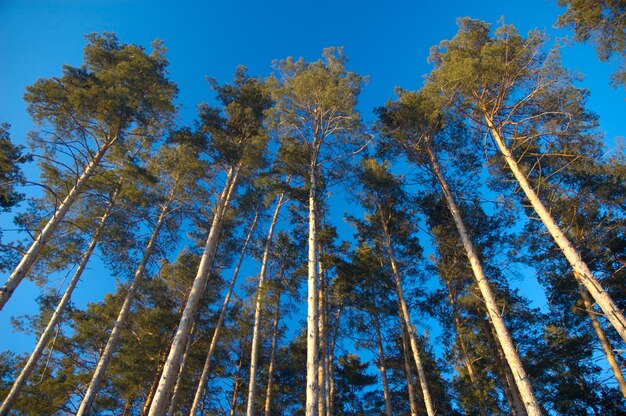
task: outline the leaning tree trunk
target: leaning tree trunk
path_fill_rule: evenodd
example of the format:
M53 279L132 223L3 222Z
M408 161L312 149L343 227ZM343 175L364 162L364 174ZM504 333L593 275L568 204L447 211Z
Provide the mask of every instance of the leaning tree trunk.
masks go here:
M622 312L615 304L610 296L595 277L578 252L560 228L551 214L542 202L528 181L495 125L492 119L485 113L485 119L488 127L491 132L498 147L517 182L534 209L573 269L574 275L585 287L624 341L626 341L626 320Z
M77 181L32 244L18 265L0 290L0 311L4 306L12 295L19 284L26 276L30 269L36 261L42 249L52 236L58 226L64 218L71 206L82 191L87 182L99 165L106 152L117 140L117 135L98 150Z
M317 241L316 202L317 158L313 156L310 167L310 183L308 207L309 211L308 260L307 309L307 351L306 394L306 405L305 416L318 416L318 393L319 393L317 376L318 362L318 298L317 288L318 284L317 255Z
M186 368L190 351L193 341L194 334L196 327L195 321L192 326L182 358L180 368L177 375L172 397L169 404L167 414L169 416L174 416L175 412L182 390L182 386L185 368Z
M270 359L267 374L268 379L266 393L264 409L264 416L270 416L273 387L274 372L276 357L277 346L279 334L280 306L281 302L280 297L281 293L279 292L276 296L276 309L272 326L272 337ZM282 270L280 279L282 281Z
M87 250L83 255L78 267L66 289L60 301L52 315L35 348L31 354L26 364L14 382L10 391L6 397L0 408L0 416L7 416L18 396L37 364L56 328L60 321L61 317L69 302L72 294L82 275L92 254L95 249L103 231L106 221L110 216L115 205L115 201L119 188L114 193L94 233L90 244Z
M515 378L515 382L523 399L528 416L541 415L541 409L535 397L532 386L527 376L512 339L505 324L490 286L484 274L479 257L462 218L460 210L448 185L440 170L439 165L430 145L429 140L425 140L424 146L430 160L433 171L441 187L445 199L458 231L482 296L488 313L507 361Z
M149 412L149 416L162 416L166 409L180 364L180 358L183 353L195 314L205 289L210 267L214 259L221 230L223 216L230 202L231 197L236 184L239 171L238 167L231 167L227 175L226 183L218 201L209 233L196 275L175 336L156 393Z
M424 402L428 416L433 416L436 414L428 386L424 367L421 358L414 328L411 322L410 316L403 292L400 276L395 257L390 237L386 224L382 224L390 261L395 281L395 288L402 318L407 331L413 356L417 369Z
M382 340L381 333L379 318L378 314L375 311L372 315L372 322L373 322L376 335L376 341L378 350L379 360L379 369L381 376L383 386L383 390L385 405L386 416L393 416L393 412L390 395L389 386L386 370L386 364Z
M626 398L626 382L624 379L620 365L616 361L610 341L607 338L593 310L593 303L587 291L583 286L579 284L579 290L584 303L586 314L587 312L593 328L600 342L608 363L614 375L623 396Z
M267 271L270 251L272 244L274 231L284 199L284 193L280 193L277 203L269 228L266 240L259 277L259 282L256 297L251 354L248 394L246 416L254 416L255 412L256 377L256 373L258 358L258 352L260 339L261 310L265 287L265 278Z
M258 220L258 212L257 212L251 225L245 241L237 264L233 273L233 275L218 318L209 349L203 368L193 402L190 409L189 415L194 416L202 399L203 399L208 381L209 373L212 360L219 338L220 333L225 317L227 308L234 289L234 287L250 241Z
M154 251L155 245L161 229L170 210L172 200L171 197L169 202L163 206L155 227L148 243L144 250L142 259L134 274L134 278L128 290L123 304L118 314L118 316L93 375L88 389L83 398L76 416L87 415L91 413L93 402L98 392L109 362L119 342L122 330L130 313L130 310L138 289L142 281L146 266Z
M416 398L415 390L413 382L413 373L409 358L410 352L410 347L406 327L400 310L400 321L404 363L407 381L407 392L409 397L409 401L411 413L411 416L418 416L418 408Z

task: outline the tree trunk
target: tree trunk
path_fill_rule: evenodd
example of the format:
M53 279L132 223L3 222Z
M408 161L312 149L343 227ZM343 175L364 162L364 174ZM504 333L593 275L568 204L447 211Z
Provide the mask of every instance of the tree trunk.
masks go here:
M278 216L284 200L284 193L280 193L277 203L269 228L266 240L259 277L258 289L256 298L251 351L250 373L246 415L249 416L254 416L255 412L256 373L258 358L258 353L260 338L259 334L261 321L261 310L265 287L265 280L269 259L269 255L272 244L274 230L277 222Z
M580 255L562 231L548 210L541 201L523 173L517 163L490 117L485 113L485 120L506 162L521 188L534 209L573 269L574 275L585 287L624 341L626 341L626 320L622 312L594 276Z
M603 351L614 375L623 396L626 398L626 384L621 369L614 356L613 349L602 328L596 317L595 313L593 310L593 303L586 289L579 283L579 290L584 303L585 309L591 321L592 326L601 344Z
M328 363L327 367L328 369L329 391L328 395L329 399L328 412L330 416L334 416L335 401L336 391L336 387L334 375L334 356L336 341L338 337L338 333L340 324L341 315L343 310L343 300L337 309L335 316L335 324L333 328L333 334L328 351Z
M167 413L168 416L174 416L175 412L182 389L182 385L184 374L185 368L186 368L190 350L193 342L193 339L196 327L195 321L191 329L183 355L181 359L181 364L176 379L175 387L174 388L172 398L170 401Z
M306 416L318 416L318 382L317 378L318 358L318 297L317 288L318 284L317 255L317 248L316 195L317 191L316 186L316 173L317 169L316 162L316 158L313 158L310 168L310 185L308 207L309 211L308 259L307 310L307 365L306 388Z
M418 416L418 409L413 381L413 374L409 358L410 353L410 349L406 327L400 310L400 318L401 332L403 348L403 353L405 369L407 380L407 390L409 398L410 407L411 411L411 416Z
M203 295L208 277L210 267L214 259L221 230L223 216L228 206L237 181L239 168L231 167L228 173L226 182L216 207L210 231L206 241L205 248L184 310L165 365L157 391L149 412L149 416L162 416L166 410L166 408L180 363L180 358L185 347L198 305Z
M327 376L326 372L327 352L328 345L327 340L326 313L325 295L326 291L326 286L325 271L321 259L318 263L319 265L318 310L318 339L319 343L318 374L318 416L326 416L328 411L327 404L327 393L326 384ZM320 256L323 251L319 248Z
M226 311L236 283L241 266L245 257L245 254L258 220L258 212L257 212L251 225L249 230L231 280L230 285L224 300L216 325L209 349L203 368L193 402L190 409L189 415L194 416L205 394L205 390L208 382L209 373L212 360L219 338L220 333L225 317Z
M234 375L235 382L234 385L231 403L230 416L235 416L236 412L236 408L238 395L242 380L241 375L241 371L243 364L243 354L238 364L236 373Z
M52 236L58 226L64 218L70 208L100 163L107 150L116 142L117 138L116 136L97 151L93 158L75 184L49 220L12 273L0 290L0 311L3 308L19 284L26 276L30 269L36 261L42 249Z
M423 365L420 354L415 331L411 322L410 316L403 292L400 276L395 257L390 237L386 224L382 224L383 226L390 262L394 276L396 293L400 309L401 317L403 319L409 338L411 349L418 373L418 377L420 384L425 405L428 416L434 416L436 412L430 394Z
M280 297L280 292L277 294L276 307L272 328L272 338L270 359L268 369L268 381L267 385L264 412L265 416L270 416L272 395L274 370L276 357L276 353L279 333L280 306L281 302ZM282 270L281 275L282 277Z
M389 387L386 371L386 364L382 340L380 326L379 318L377 313L372 313L372 321L374 325L376 336L376 340L378 349L379 359L379 369L381 376L383 386L383 390L385 405L386 416L393 416L393 411L391 401Z
M114 193L94 233L88 249L83 255L78 267L48 323L26 364L18 376L0 408L0 416L6 416L9 412L23 387L34 370L38 361L55 331L56 326L58 325L74 290L79 281L84 270L92 254L96 247L104 228L106 221L110 216L115 205L115 201L119 188Z
M167 353L168 351L164 348L160 353L159 361L157 363L157 367L154 378L147 395L142 410L141 415L146 416L148 413L157 389L158 385L163 369L165 363L167 358ZM165 339L164 343L168 341Z
M515 378L515 382L523 399L526 410L529 416L541 415L541 411L534 394L532 386L527 376L510 335L499 310L489 284L485 276L476 250L464 223L458 206L451 191L440 170L438 163L430 146L429 140L425 140L424 145L432 166L435 175L441 187L449 209L457 228L486 307L488 314L496 332L498 340L505 355L508 364Z
M161 229L169 212L172 201L172 198L162 209L155 227L148 243L144 250L142 259L136 271L132 282L127 292L126 296L106 345L97 365L93 375L88 389L83 398L76 416L89 415L91 412L91 408L99 389L109 362L120 339L122 330L125 324L138 289L142 281L146 266L154 251L155 245Z

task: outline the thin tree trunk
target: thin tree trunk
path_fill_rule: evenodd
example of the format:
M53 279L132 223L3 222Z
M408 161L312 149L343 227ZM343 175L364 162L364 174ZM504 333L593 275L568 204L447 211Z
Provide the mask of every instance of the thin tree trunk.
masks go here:
M336 341L338 337L338 333L340 324L341 315L343 310L343 302L338 307L335 316L335 324L333 330L333 335L330 344L328 354L328 362L329 398L329 405L328 407L330 416L334 415L334 411L336 391L336 385L334 375L334 356Z
M159 361L157 363L157 367L154 378L147 395L142 410L141 414L145 416L148 414L151 405L157 389L158 385L167 357L168 350L164 348L160 353Z
M157 391L149 412L149 416L162 416L166 410L166 408L180 363L180 358L183 352L196 311L205 289L210 267L214 259L221 230L223 216L228 206L237 181L239 169L232 166L227 175L227 179L215 210L212 223L201 260L184 310L165 365Z
M310 168L309 211L308 259L307 310L307 365L306 388L306 416L318 416L318 393L319 393L317 376L318 360L318 311L317 288L318 284L317 255L317 242L316 199L316 173L317 169L316 162L316 158L313 158Z
M181 359L181 363L176 379L175 387L174 388L172 398L170 401L167 413L168 416L174 416L175 412L182 389L182 385L184 373L189 355L190 350L193 343L193 339L196 327L195 321L191 329L183 355Z
M155 245L161 229L169 212L172 201L172 199L163 207L148 243L144 250L142 259L136 271L132 282L128 290L123 304L118 314L118 316L93 375L88 389L83 398L76 416L87 415L91 413L92 406L99 389L109 362L119 342L122 330L129 315L131 307L136 295L136 293L142 281L146 266L154 251Z
M135 399L135 397L133 394L127 401L123 410L123 412L122 416L130 416L132 411L132 407Z
M413 374L411 366L409 357L410 353L410 348L407 331L401 311L399 311L400 315L401 332L403 348L403 353L405 369L407 380L407 390L409 398L410 407L411 411L411 416L418 416L418 408L416 399L415 388L413 382Z
M280 297L280 292L277 294L276 307L272 328L272 338L270 359L268 369L268 378L264 410L265 416L270 416L272 396L274 372L279 331L280 309L281 302ZM282 277L282 270L281 275Z
M9 412L23 387L34 370L50 339L53 335L56 327L59 323L74 290L79 281L84 270L92 254L96 247L104 228L106 221L110 216L115 205L115 201L119 188L114 193L94 233L88 249L83 255L78 267L48 323L26 364L18 376L0 408L0 416L6 416Z
M592 273L587 265L561 229L529 183L525 175L521 170L491 118L485 112L485 120L506 162L521 188L534 209L573 269L574 275L585 287L624 341L626 341L626 320L622 312Z
M452 309L454 325L456 334L463 358L464 363L469 375L472 386L478 394L480 402L479 404L480 408L479 412L481 416L487 416L487 411L486 404L484 398L484 394L477 387L477 377L472 360L469 354L468 347L462 334L462 330L463 326L460 319L456 302L456 296L453 292L452 286L450 280L447 276L444 276L445 284L448 290L448 296L450 305Z
M248 394L246 416L254 416L255 412L256 377L256 373L258 358L258 353L260 338L261 311L265 287L265 278L269 261L269 255L272 244L274 231L284 199L284 193L280 193L277 203L269 228L266 240L259 277L259 282L256 297L251 354Z
M219 338L220 333L225 317L226 311L236 283L241 266L245 257L245 254L258 220L258 211L250 227L231 280L230 285L224 300L213 335L209 349L203 368L193 402L190 409L189 415L194 416L205 394L205 390L208 382L209 373L212 360Z
M234 376L235 381L231 403L230 416L235 416L236 412L236 407L239 390L242 383L241 372L243 365L243 354L239 361L238 365L237 370Z
M541 415L541 409L535 397L532 386L527 376L510 335L502 317L489 284L485 276L476 250L464 223L458 206L450 189L441 172L437 161L431 149L429 141L425 140L425 148L435 175L440 184L449 209L457 228L486 307L488 314L496 332L498 340L505 355L508 364L515 378L515 382L523 399L526 410L529 416Z
M386 370L386 364L382 340L380 326L379 317L377 313L372 313L372 321L374 325L376 336L376 340L378 349L379 359L379 370L381 374L385 404L386 416L393 416L393 410L391 402L389 387Z
M584 303L585 309L591 321L592 326L599 340L606 358L618 384L623 396L626 398L626 384L621 369L614 356L613 349L602 328L596 317L595 313L593 310L593 303L586 289L579 283L579 290Z
M70 208L100 163L107 150L116 142L117 138L116 136L97 151L93 158L68 194L31 245L26 253L0 290L0 311L4 306L12 295L19 284L26 276L30 269L36 261L42 249L52 236L58 226L64 218Z
M421 358L418 345L417 340L403 292L400 276L390 238L386 224L383 225L390 262L394 276L396 292L400 309L401 316L404 322L409 338L411 349L418 373L418 377L420 384L425 405L428 416L435 416L435 411L434 407L428 386L424 367Z

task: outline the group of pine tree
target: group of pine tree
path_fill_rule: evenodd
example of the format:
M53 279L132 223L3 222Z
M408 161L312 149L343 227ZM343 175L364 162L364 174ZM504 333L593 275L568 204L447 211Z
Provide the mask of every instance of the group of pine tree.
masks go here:
M355 106L367 79L347 69L343 49L327 49L316 62L288 58L274 63L274 74L264 80L238 68L229 84L209 79L217 104L200 104L194 126L176 126L176 86L168 77L164 46L155 41L151 51L119 42L113 34L89 35L81 67L63 66L62 76L36 81L24 94L37 129L29 137L30 150L10 144L8 124L0 128L3 228L7 228L7 212L23 199L18 184L35 184L20 172L19 163L37 160L41 193L14 217L26 238L1 244L2 268L9 276L0 291L0 310L26 278L42 285L38 314L13 318L16 329L36 336L36 345L30 354L0 353L0 414L264 415L618 415L626 413L626 383L622 374L626 341L626 157L617 149L607 153L596 116L585 107L589 92L576 86L579 76L563 66L558 51L540 30L521 35L513 26L462 18L456 35L431 49L432 71L419 91L396 90L396 98L375 110L377 121L366 126ZM578 39L595 41L602 59L624 53L624 7L597 1L597 11L577 10L593 2L566 1L570 7L558 23L575 27ZM81 309L72 302L72 293L79 284L89 288L114 279L117 290ZM539 310L515 288L534 272L544 289L547 304ZM355 235L347 241L340 240L336 224L348 221ZM338 212L337 194L347 195L351 213ZM592 19L613 16L613 32ZM442 335L428 336L433 324Z

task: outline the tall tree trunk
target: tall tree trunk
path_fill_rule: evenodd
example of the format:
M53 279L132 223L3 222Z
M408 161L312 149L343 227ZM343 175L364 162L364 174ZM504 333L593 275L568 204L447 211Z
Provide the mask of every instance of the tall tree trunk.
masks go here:
M257 224L259 214L257 212L251 225L249 230L232 277L227 293L223 302L213 335L207 356L203 368L193 402L190 409L189 416L195 416L198 407L205 394L205 390L208 382L209 373L212 360L219 338L220 333L225 317L226 311L236 283L241 266L245 257L246 252L254 230Z
M36 261L42 249L52 236L58 226L64 218L71 206L82 191L85 185L99 165L106 152L117 140L117 136L110 140L97 151L92 159L65 198L39 234L33 242L24 256L0 290L0 311L4 306L12 295L19 284L26 276L30 269Z
M326 371L327 351L328 345L326 321L326 306L325 301L326 285L325 272L322 260L318 261L319 267L318 308L318 338L319 344L318 373L318 416L327 416L327 393L326 384L327 376ZM320 257L323 251L319 248Z
M142 409L141 415L146 416L148 413L156 392L158 385L168 354L168 350L164 347L162 351L159 352L159 358L156 369L155 376L152 382ZM164 340L163 343L170 341L168 340Z
M430 145L429 140L425 140L425 148L435 175L442 189L443 194L460 236L486 307L488 314L496 332L498 340L505 355L508 364L515 378L515 382L523 399L525 408L529 416L541 415L541 409L535 397L532 386L527 376L510 335L502 317L489 284L485 276L476 250L462 218L460 210L449 187L442 174L435 156Z
M318 416L318 393L319 393L317 376L318 362L318 311L317 288L318 284L317 255L317 235L316 204L317 188L316 190L317 170L316 156L311 161L310 169L309 210L308 261L307 307L307 363L306 386L306 416Z
M214 259L221 230L223 216L230 202L232 194L237 182L239 167L231 167L227 175L226 182L215 210L213 219L202 257L177 331L173 341L156 393L149 412L149 416L162 416L165 412L180 364L180 359L186 344L196 311L205 289L210 267Z
M166 414L169 416L174 416L175 412L182 389L183 378L185 369L187 365L190 350L193 343L193 339L196 327L195 321L191 329L183 355L182 355L180 367L177 375L172 397L169 404L168 409Z
M593 310L593 303L586 289L579 283L579 289L581 297L583 300L585 308L591 322L593 328L599 340L606 358L618 384L623 396L626 398L626 384L621 369L614 356L613 349L602 328L596 317L595 313Z
M418 416L418 408L416 399L415 388L413 382L413 373L409 358L410 352L410 348L407 331L401 311L400 311L400 319L401 331L403 350L403 354L405 369L407 380L407 392L409 397L409 401L411 412L411 416Z
M417 369L424 402L428 416L433 416L436 414L428 386L424 367L421 358L414 328L411 322L410 316L403 292L400 276L393 249L390 236L388 232L386 224L382 224L383 226L390 262L394 276L395 284L395 288L402 318L407 331L413 356Z
M449 302L452 310L456 336L458 340L459 345L463 358L464 363L469 375L472 386L478 394L480 402L479 405L480 409L479 410L481 416L487 415L487 410L483 392L480 391L477 387L477 377L472 360L469 354L468 347L462 333L463 326L460 319L456 299L456 295L453 291L450 280L447 275L443 277L448 291Z
M9 412L18 396L37 364L56 328L59 323L74 290L79 281L84 270L92 254L95 249L103 231L107 220L110 216L115 205L115 201L119 188L114 193L92 237L89 247L83 255L78 267L48 323L26 364L14 382L11 389L0 408L0 416L6 416Z
M521 170L495 125L492 118L485 112L484 117L495 141L506 162L522 190L534 209L573 269L574 275L585 287L624 341L626 341L626 320L622 312L592 273L578 252L563 232L529 183L525 175Z
M281 294L279 290L276 296L276 309L272 326L272 335L270 359L268 367L268 372L267 376L268 378L265 401L264 412L264 416L270 416L272 396L274 372L279 331L280 309L281 302L280 297ZM282 269L280 280L282 280Z
M333 328L333 332L328 351L328 371L329 389L328 395L329 399L328 412L330 416L334 415L336 391L336 386L334 374L335 364L334 366L335 349L340 323L341 316L343 309L343 300L335 312L335 324Z
M258 358L258 353L260 338L261 311L265 288L265 278L269 261L269 255L272 244L274 231L284 199L284 193L280 193L277 203L269 228L266 240L259 277L259 282L256 297L253 331L251 350L250 373L246 415L249 416L254 416L255 412L256 373Z
M374 327L376 335L376 341L378 350L379 360L379 369L381 376L383 386L383 390L385 405L386 416L393 416L393 410L391 402L389 387L386 370L386 364L381 334L379 318L378 314L374 311L372 314L372 320Z
M91 413L92 406L99 389L109 362L119 342L122 330L129 315L131 307L136 295L136 293L142 281L147 264L152 255L161 229L170 210L173 199L171 197L169 202L163 206L155 227L148 243L144 250L142 260L137 268L132 282L128 290L122 306L103 352L100 358L93 375L88 389L83 398L77 413L77 416L87 415Z
M123 412L122 416L131 416L133 404L135 400L135 395L132 395L127 401L123 410Z

